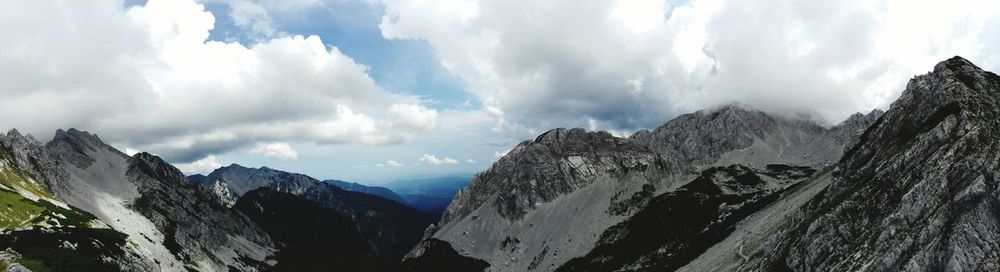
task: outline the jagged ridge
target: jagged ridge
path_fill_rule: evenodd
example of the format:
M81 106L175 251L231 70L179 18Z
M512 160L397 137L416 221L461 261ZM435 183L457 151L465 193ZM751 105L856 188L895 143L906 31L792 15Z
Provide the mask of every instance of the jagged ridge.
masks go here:
M984 71L962 58L956 57L936 65L932 72L912 79L901 96L879 120L864 132L859 141L838 163L833 182L827 190L808 203L765 248L765 256L755 265L764 270L785 269L804 271L840 270L871 271L989 271L1000 269L1000 194L996 179L1000 165L1000 139L995 135L1000 135L1000 76Z

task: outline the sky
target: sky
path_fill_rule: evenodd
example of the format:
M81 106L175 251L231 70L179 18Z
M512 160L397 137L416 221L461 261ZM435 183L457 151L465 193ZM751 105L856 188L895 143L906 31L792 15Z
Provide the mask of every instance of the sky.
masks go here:
M169 160L187 174L204 173L232 163L304 173L320 179L340 179L375 185L410 177L474 173L483 170L518 143L555 127L579 127L626 136L640 129L654 128L678 115L733 102L777 114L808 116L825 125L835 124L853 113L887 108L913 76L928 72L937 62L959 54L988 70L1000 71L1000 1L954 1L658 0L240 0L0 1L0 129L17 128L47 142L59 127L87 130L127 153L150 152Z

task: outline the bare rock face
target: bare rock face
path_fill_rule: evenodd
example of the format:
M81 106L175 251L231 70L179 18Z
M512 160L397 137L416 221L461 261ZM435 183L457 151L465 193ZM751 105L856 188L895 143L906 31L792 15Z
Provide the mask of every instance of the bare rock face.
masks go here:
M570 193L588 185L599 175L620 176L635 170L642 171L654 164L667 164L647 148L630 139L615 137L606 132L589 132L578 129L555 129L538 136L535 140L521 143L487 170L478 174L466 188L459 192L445 213L442 220L443 224L465 216L488 201L493 201L498 213L505 218L516 219L521 217L530 209L542 203L549 202L562 195Z
M555 129L520 144L485 171L476 175L472 182L455 196L440 223L429 230L428 237L447 243L460 254L490 262L489 271L553 271L571 258L585 255L597 244L603 232L643 209L655 196L674 191L697 177L701 171L713 167L739 165L764 170L768 164L781 164L819 169L835 162L851 139L862 132L867 123L876 119L880 112L854 116L843 124L828 129L808 121L776 116L734 105L719 108L683 115L651 131L640 131L627 138L615 137L606 132L588 132L582 129ZM410 255L420 259L419 246Z
M937 64L932 72L912 79L903 94L879 120L867 130L839 162L831 186L807 204L764 249L764 257L757 261L756 267L765 270L830 271L994 271L1000 269L1000 195L996 178L1000 172L1000 91L1000 76L984 71L962 58L956 57Z
M243 214L220 203L213 193L187 181L184 175L176 168L154 155L144 152L133 155L129 160L126 175L129 180L135 184L141 196L134 201L133 207L152 222L165 235L164 246L174 255L186 263L207 262L211 263L200 269L212 270L233 267L242 271L265 270L274 263L268 260L274 251L274 246L267 233Z
M187 181L181 172L158 157L147 153L140 153L131 157L102 142L96 135L73 129L57 131L55 138L43 147L35 142L21 148L32 151L29 162L46 181L55 197L69 205L91 213L108 228L121 235L120 242L127 250L122 251L136 261L130 264L123 264L121 270L154 271L177 271L182 270L215 271L234 269L245 271L261 271L273 265L274 246L265 232L241 213L228 209L209 191ZM44 242L47 236L35 237Z
M219 199L220 203L227 207L231 207L236 203L237 196L229 190L228 184L226 184L223 180L219 179L212 183L211 188L207 188Z
M31 135L22 135L16 130L11 130L5 135L0 135L0 192L3 196L0 205L4 207L0 217L2 224L0 235L0 249L4 249L0 257L5 263L12 264L6 268L11 271L30 271L16 262L44 263L49 270L112 271L147 271L157 268L152 257L142 255L142 250L127 244L126 235L114 229L109 229L106 223L88 212L67 204L55 192L66 187L61 183L67 175L57 167L57 162L47 152L44 146Z
M704 171L694 180L675 191L656 196L640 211L630 218L606 230L593 250L586 255L572 259L560 267L557 271L615 271L622 270L637 271L672 271L689 262L710 247L728 236L745 217L776 201L787 188L813 176L816 170L806 166L770 165L760 170L743 165L732 165L725 167L713 167Z

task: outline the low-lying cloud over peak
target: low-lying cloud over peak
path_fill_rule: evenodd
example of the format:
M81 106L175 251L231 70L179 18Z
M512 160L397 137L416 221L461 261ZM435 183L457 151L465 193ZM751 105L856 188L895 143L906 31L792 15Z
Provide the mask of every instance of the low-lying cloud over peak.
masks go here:
M852 113L885 106L896 97L909 77L926 72L936 62L958 54L996 68L1000 58L990 52L1000 51L1000 4L995 1L833 1L619 0L556 0L552 1L468 0L446 1L389 0L380 2L386 8L380 26L385 38L427 41L434 49L444 67L467 82L469 90L480 100L485 111L495 118L498 127L509 131L533 133L552 127L592 127L626 131L657 126L675 115L725 103L740 102L774 112L813 111L828 122L840 121Z

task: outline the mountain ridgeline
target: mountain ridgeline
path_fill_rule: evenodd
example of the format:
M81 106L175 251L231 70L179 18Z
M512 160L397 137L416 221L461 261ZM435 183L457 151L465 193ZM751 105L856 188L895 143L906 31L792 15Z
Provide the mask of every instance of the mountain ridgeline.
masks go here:
M333 184L320 181L305 175L276 170L265 167L249 168L234 164L214 170L202 180L201 185L215 192L220 192L219 199L240 199L248 192L261 188L265 188L279 192L291 194L316 203L323 207L344 215L357 224L357 229L376 255L387 261L395 262L420 240L426 227L432 223L433 219L431 215L424 213L393 200L366 193L345 190Z
M347 191L305 176L265 168L253 169L236 166L225 167L208 176L185 177L179 170L152 154L140 153L129 156L106 144L93 134L73 129L58 131L53 139L44 145L31 136L12 130L0 138L0 201L6 206L0 214L0 246L5 251L0 258L7 266L39 271L326 271L332 267L360 271L392 271L403 254L418 242L432 217L394 201L369 194Z
M999 271L1000 263L1000 78L957 56L937 64L931 72L913 78L888 110L855 114L835 126L822 126L804 118L777 115L734 104L682 115L654 129L623 137L580 129L555 129L523 142L474 178L392 183L388 189L336 181L320 181L305 175L233 164L204 175L184 176L178 169L151 153L127 155L104 143L97 135L75 129L59 130L47 144L13 129L0 137L0 267L10 271L947 271Z
M475 178L456 197L424 242L404 257L404 263L424 263L428 259L469 258L486 262L489 266L468 271L980 271L1000 270L1000 194L996 179L1000 165L1000 78L957 56L936 65L931 73L913 78L890 110L853 115L837 126L825 127L800 119L782 117L735 105L683 115L653 130L640 131L625 139L579 129L556 129L522 143Z
M16 262L32 270L51 271L179 271L187 270L208 271L240 270L245 271L262 271L273 265L274 244L266 232L244 215L221 204L213 194L188 181L179 170L148 152L129 156L103 143L96 135L71 129L57 131L53 140L43 145L30 136L22 136L16 131L9 132L2 140L6 161L3 173L7 178L8 191L30 200L43 210L37 215L25 214L33 223L5 227L4 240L10 249L20 256ZM38 209L32 207L7 205L13 212L2 215L8 219L10 215Z
M378 196L387 199L406 205L410 204L395 192L385 187L363 185L358 183L344 181L340 180L331 179L322 181L331 184L344 190L363 193Z
M912 79L901 96L881 119L868 129L838 162L829 187L792 216L762 250L761 257L753 263L757 268L805 271L836 270L900 271L926 270L931 271L997 271L1000 267L1000 191L996 180L1000 169L1000 76L984 71L964 59L956 57L936 65L933 72Z
M627 138L615 137L606 132L588 132L581 129L555 129L520 144L484 172L477 174L470 184L456 195L430 237L450 244L459 254L489 262L489 271L553 271L574 258L584 256L603 243L615 244L608 230L620 225L653 203L669 203L681 200L663 200L658 196L684 189L686 185L714 167L736 167L750 173L774 173L769 167L789 167L812 173L834 163L847 145L882 113L878 110L865 115L856 115L839 125L827 128L808 121L777 116L735 105L726 106L681 116L651 131L640 131ZM764 180L765 187L728 192L705 204L723 207L714 214L730 214L733 206L748 205L710 237L724 237L736 221L776 198L772 196L803 178ZM415 249L407 258L421 258Z

